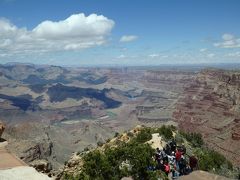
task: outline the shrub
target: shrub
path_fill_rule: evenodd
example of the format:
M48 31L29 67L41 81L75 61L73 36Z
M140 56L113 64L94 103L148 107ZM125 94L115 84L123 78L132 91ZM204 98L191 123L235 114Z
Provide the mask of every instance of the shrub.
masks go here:
M112 179L112 175L114 174L113 167L111 167L111 165L108 161L106 155L97 150L93 151L84 156L83 161L84 159L83 172L78 175L85 178L90 177L90 179L97 179L101 180L108 179Z
M157 173L149 171L147 167L151 166L155 163L151 157L154 155L154 151L149 144L138 143L135 141L130 141L132 142L122 144L116 148L108 148L103 152L96 150L88 153L84 155L83 159L84 163L83 165L82 172L78 175L79 179L95 179L99 180L106 179L112 180L113 179L121 179L122 177L131 176L135 179L140 179L138 178L147 179L157 179ZM123 162L128 162L130 168L120 168Z
M147 141L151 140L152 136L151 129L149 128L145 128L143 129L138 133L136 139L135 137L136 142L141 143L143 143Z
M133 137L135 135L131 132L129 132L127 133L128 137Z
M173 131L172 133L173 129L171 129L175 126L166 126L164 125L162 126L157 130L160 135L165 136L163 137L167 140L169 140L173 138Z
M178 134L176 134L175 139L175 140L177 144L181 144L184 143L184 140L182 136Z
M199 167L200 169L205 171L209 171L214 170L212 169L218 170L224 165L225 165L229 168L227 169L232 169L232 164L221 154L213 150L210 150L205 148L198 151L197 152L197 156L199 160Z
M181 131L180 134L185 138L186 138L187 141L190 142L193 147L202 147L204 143L202 137L202 135L198 133L188 133Z
M68 174L64 174L63 177L63 179L70 180L77 180L77 178L73 177L73 176Z

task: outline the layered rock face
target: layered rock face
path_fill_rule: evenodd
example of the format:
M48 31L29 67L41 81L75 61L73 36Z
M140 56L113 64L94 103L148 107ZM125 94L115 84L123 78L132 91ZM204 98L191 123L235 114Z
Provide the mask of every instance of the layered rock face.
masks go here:
M192 84L184 90L183 96L178 101L176 105L176 110L173 114L173 118L177 121L181 129L187 131L198 132L202 134L209 146L225 155L235 164L240 165L240 91L240 72L215 70L204 70L198 74Z
M5 129L5 125L0 121L0 139L2 135L2 134Z

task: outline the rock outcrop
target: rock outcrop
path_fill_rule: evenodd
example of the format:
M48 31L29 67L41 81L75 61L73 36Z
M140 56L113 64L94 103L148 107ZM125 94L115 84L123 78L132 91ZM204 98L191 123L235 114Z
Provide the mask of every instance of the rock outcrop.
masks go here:
M38 172L47 173L48 173L52 170L52 166L48 161L44 160L38 160L31 162L30 165L31 166L35 168Z
M3 133L5 129L5 125L0 121L0 139L2 135L2 133Z
M32 161L41 159L49 157L52 155L52 149L53 145L52 142L46 142L44 143L39 143L32 147L31 147L24 152L25 155L24 156L23 160L26 162L32 162Z

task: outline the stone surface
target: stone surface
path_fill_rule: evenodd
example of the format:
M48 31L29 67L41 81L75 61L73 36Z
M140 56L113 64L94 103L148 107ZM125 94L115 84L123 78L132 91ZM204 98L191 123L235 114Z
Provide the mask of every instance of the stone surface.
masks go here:
M17 167L5 170L0 170L0 179L3 180L49 180L52 178L50 178L46 175L38 172L33 168L31 167L23 166L21 167Z
M29 165L33 167L39 172L45 173L49 173L52 169L52 167L50 163L48 161L44 160L38 160L31 162Z
M224 177L209 173L205 171L195 171L190 174L185 176L182 176L178 179L181 180L231 180L228 178Z
M20 166L26 166L26 164L15 156L15 155L9 152L6 148L6 147L8 144L8 142L6 141L2 142L0 142L0 169L6 169L15 167Z

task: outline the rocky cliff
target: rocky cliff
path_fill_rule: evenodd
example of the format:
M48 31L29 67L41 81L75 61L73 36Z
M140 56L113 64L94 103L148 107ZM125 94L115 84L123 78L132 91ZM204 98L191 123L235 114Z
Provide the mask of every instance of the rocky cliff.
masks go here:
M235 164L240 165L240 149L239 151L240 143L240 72L209 69L203 71L198 74L193 82L185 89L183 94L176 104L176 109L172 117L177 121L181 129L188 131L195 131L204 135L204 138L210 147L226 155Z

